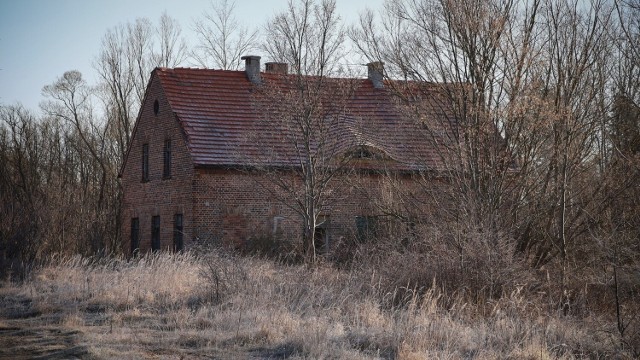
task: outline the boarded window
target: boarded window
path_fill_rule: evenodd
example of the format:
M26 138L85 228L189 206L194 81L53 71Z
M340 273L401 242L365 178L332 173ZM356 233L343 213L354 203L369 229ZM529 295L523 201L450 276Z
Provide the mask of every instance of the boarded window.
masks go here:
M142 181L145 182L149 181L149 144L143 144L142 149Z
M163 157L164 161L163 172L163 178L170 178L171 176L171 156L172 148L171 139L166 139L164 145Z
M160 216L153 216L152 219L152 227L151 232L152 236L151 241L151 247L152 251L156 251L160 249Z
M174 219L174 230L173 237L174 247L174 251L179 251L183 250L184 245L183 240L183 215L181 214L175 214Z
M139 244L140 246L139 237L139 219L137 218L132 218L131 221L131 232L130 236L131 246L131 253L133 256L137 256L139 252Z

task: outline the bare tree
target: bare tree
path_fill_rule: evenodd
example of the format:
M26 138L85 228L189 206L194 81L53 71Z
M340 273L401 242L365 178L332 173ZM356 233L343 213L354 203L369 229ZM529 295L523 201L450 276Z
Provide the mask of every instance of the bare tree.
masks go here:
M319 4L312 0L301 0L297 1L290 0L286 11L278 14L266 24L266 39L263 48L274 61L287 63L291 65L295 73L301 75L331 75L335 73L337 63L344 55L343 43L345 39L345 31L340 22L340 18L336 11L335 0L322 0Z
M0 185L2 189L0 195L2 215L1 225L2 241L2 260L17 259L30 262L37 258L38 250L38 241L42 232L40 217L37 212L41 205L39 194L38 158L42 150L40 133L38 133L34 115L19 105L0 107L0 113L2 141L2 176Z
M322 211L330 201L337 185L333 180L345 170L345 166L349 159L344 156L346 140L336 135L349 119L347 103L354 90L353 81L333 79L326 76L333 67L344 36L335 9L335 1L323 0L320 4L307 0L301 0L296 4L289 2L288 11L275 16L267 26L270 33L266 47L275 52L271 54L277 60L290 61L295 70L294 74L267 77L258 88L255 104L257 113L262 114L255 133L248 139L262 148L262 154L248 160L252 169L264 174L265 181L262 185L281 203L299 215L303 226L302 243L307 262L313 263L316 259L316 230Z
M74 71L67 71L51 85L44 86L42 92L48 100L42 103L41 107L48 116L70 124L73 129L73 133L78 139L79 152L85 152L90 156L83 161L87 164L86 182L83 191L85 202L89 208L93 218L87 231L90 242L90 247L93 252L106 249L116 249L118 239L117 232L119 199L116 179L117 175L117 169L114 154L110 152L106 135L106 125L94 119L92 104L92 91L83 79L81 73Z
M619 347L632 349L636 354L640 353L639 343L640 331L638 301L637 293L629 290L637 286L631 274L637 273L640 266L640 253L637 230L640 226L640 189L637 185L637 180L640 175L640 61L637 43L640 36L640 2L634 1L614 1L616 25L610 29L609 39L613 47L613 54L607 58L606 76L611 76L610 88L614 95L611 103L611 116L607 117L603 125L604 140L601 153L604 188L602 192L605 200L613 205L608 208L601 220L602 224L599 230L593 233L598 263L603 265L594 282L606 285L612 294Z
M165 67L175 67L184 62L188 56L187 46L184 39L181 36L181 27L179 23L165 12L161 16L157 28L159 35L159 48L156 52L155 57L155 61L156 66Z
M307 262L314 262L316 258L316 228L321 225L319 221L326 208L341 197L341 185L345 184L350 158L344 155L349 148L356 145L354 139L345 139L340 132L344 131L346 122L351 121L346 103L354 90L354 85L350 81L325 78L299 80L290 78L284 78L266 82L256 95L256 108L262 115L255 130L248 139L261 147L261 153L249 160L250 170L258 172L258 184L280 203L299 215L303 228L302 243Z
M425 140L431 142L442 165L442 170L450 181L453 199L458 204L448 216L453 219L463 218L492 229L510 219L500 214L509 203L507 194L517 190L509 183L513 176L512 167L518 154L523 154L517 146L521 137L527 136L527 124L522 117L509 116L509 112L517 111L532 91L524 80L534 74L533 60L537 53L534 25L538 15L539 1L525 2L516 6L515 1L487 1L459 2L443 0L426 1L412 1L386 2L381 21L377 21L372 11L362 15L359 26L351 30L350 35L359 51L370 61L385 61L387 75L409 81L407 85L414 88L408 92L404 82L392 82L395 94L406 107L406 114L422 124ZM435 106L443 116L435 119L426 119ZM430 173L425 173L425 188L431 187Z
M421 95L430 101L407 106L407 114L421 122L434 98L433 93L446 95L439 98L443 111L453 114L446 121L454 130L447 134L447 146L437 147L451 185L452 198L456 204L448 219L455 221L473 221L482 227L513 234L520 250L528 255L536 268L557 259L558 296L555 304L567 302L568 267L588 239L585 235L593 229L594 219L603 214L608 202L601 198L601 182L588 182L589 178L600 178L597 156L607 148L606 124L612 97L606 92L611 80L606 59L612 56L611 42L607 40L612 18L612 4L602 1L578 2L538 1L484 1L460 2L445 0L409 0L386 3L380 28L372 13L365 14L351 36L361 53L370 60L383 60L388 64L389 74L426 85ZM425 125L425 139L436 144L442 137L441 126L430 127ZM397 91L398 97L409 104L402 91Z
M0 174L1 201L0 244L3 258L18 258L26 262L41 259L52 253L80 253L91 254L118 251L119 233L120 188L117 179L117 173L129 140L134 118L145 91L149 73L156 65L174 66L184 58L185 50L178 23L164 14L157 29L147 20L141 18L133 24L122 25L109 31L105 36L102 51L96 65L102 80L97 89L100 96L96 96L96 89L88 85L78 71L69 71L41 90L46 100L40 105L45 115L38 117L18 105L0 107L0 156L4 165ZM105 106L104 118L95 109L95 102L100 98Z
M98 89L103 93L100 97L103 101L109 129L108 133L115 142L120 154L120 159L123 159L128 145L136 116L145 94L147 83L152 70L159 66L177 66L186 58L186 45L180 36L181 32L178 24L164 13L157 28L147 18L138 19L133 23L118 26L108 31L105 35L102 42L102 49L94 65L101 79Z
M217 68L233 70L237 70L241 65L241 57L255 48L255 42L257 34L257 30L251 31L239 24L234 15L235 3L226 0L216 3L211 3L211 12L205 12L202 18L195 21L194 25L194 29L199 39L199 44L193 51L192 56L199 65L206 68Z
M0 232L2 236L2 257L29 262L43 259L52 254L93 254L114 249L118 241L118 190L115 175L114 159L102 150L106 148L100 123L92 119L90 91L78 72L68 72L54 83L46 87L43 92L49 99L41 105L46 115L38 117L18 106L9 106L0 108L0 125L1 157L4 165L0 174L1 201Z
M103 94L104 103L109 124L116 136L119 146L120 154L124 156L130 139L136 108L136 90L134 68L135 61L128 47L128 43L133 41L127 41L127 28L122 25L107 32L103 40L101 53L96 61L95 67L102 80L100 87ZM139 42L146 43L148 39L140 39Z

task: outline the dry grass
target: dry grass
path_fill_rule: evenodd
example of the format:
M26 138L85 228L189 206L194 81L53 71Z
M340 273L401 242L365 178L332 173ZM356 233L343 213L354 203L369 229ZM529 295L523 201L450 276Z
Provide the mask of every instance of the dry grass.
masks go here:
M38 317L67 330L77 331L82 335L79 341L93 358L135 359L142 358L191 358L208 357L233 358L466 359L557 359L614 357L633 358L619 344L609 330L611 325L598 318L573 318L545 313L525 295L516 291L482 307L466 303L462 297L447 296L433 289L419 292L401 288L394 294L383 287L378 271L363 269L344 271L324 264L312 269L301 266L285 266L266 260L212 252L202 256L187 254L159 254L132 261L117 259L98 261L79 257L52 260L50 264L35 272L30 280L21 285L9 285L1 289L4 303L27 298ZM0 324L6 328L17 320L3 320ZM402 293L402 301L397 301L398 293Z

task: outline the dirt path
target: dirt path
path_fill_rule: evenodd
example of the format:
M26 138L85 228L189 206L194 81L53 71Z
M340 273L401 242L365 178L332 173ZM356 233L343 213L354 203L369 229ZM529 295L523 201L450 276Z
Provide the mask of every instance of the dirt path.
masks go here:
M103 334L112 333L101 309L93 307L81 313L87 325L81 328L85 330L71 329L65 326L63 321L64 311L42 313L30 298L20 293L14 288L0 288L0 360L31 359L80 359L117 358L126 357L130 358L205 359L282 359L290 357L295 351L286 346L271 348L244 348L233 346L226 348L211 347L207 345L192 347L187 345L175 346L184 342L180 340L170 341L173 332L163 332L159 327L139 324L131 324L140 337L148 339L165 339L157 342L140 341L136 344L129 344L124 347L116 340L109 341ZM103 342L95 341L96 334L101 334ZM106 355L96 357L96 352Z
M78 344L82 336L79 331L63 329L59 324L60 319L52 316L42 316L32 305L32 301L28 298L17 294L7 289L0 289L0 359L84 359L89 357L86 347Z

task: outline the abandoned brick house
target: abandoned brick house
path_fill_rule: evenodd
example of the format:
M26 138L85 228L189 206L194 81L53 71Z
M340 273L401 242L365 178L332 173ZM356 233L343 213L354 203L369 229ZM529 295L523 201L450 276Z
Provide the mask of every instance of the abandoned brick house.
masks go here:
M258 186L254 180L256 173L243 170L246 157L263 151L255 142L236 147L260 116L252 104L253 88L263 80L289 76L286 64L266 63L266 71L261 71L259 56L245 56L246 71L176 68L157 68L152 73L120 175L124 193L122 215L126 252L188 248L198 241L211 241L237 245L258 234L275 232L285 228L291 233L301 232L300 224L293 213ZM400 172L410 173L417 170L428 156L431 162L436 161L431 149L420 135L414 120L405 119L395 107L382 78L382 63L370 63L368 67L368 79L350 79L356 88L346 103L352 117L360 119L365 126L358 130L348 126L339 131L351 132L358 141L353 150L368 161L360 161L358 166L365 169L379 159ZM348 190L340 199L322 211L322 227L319 231L320 243L326 247L335 239L357 233L365 220L378 214L369 195ZM374 171L359 171L362 188L376 189L380 182Z

